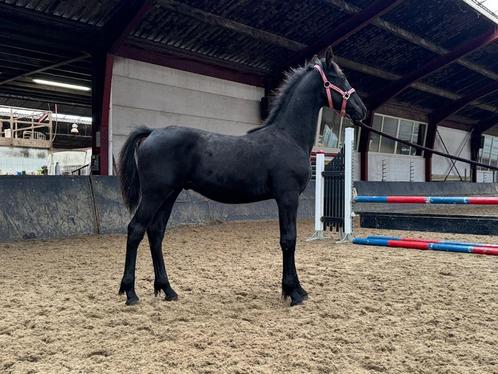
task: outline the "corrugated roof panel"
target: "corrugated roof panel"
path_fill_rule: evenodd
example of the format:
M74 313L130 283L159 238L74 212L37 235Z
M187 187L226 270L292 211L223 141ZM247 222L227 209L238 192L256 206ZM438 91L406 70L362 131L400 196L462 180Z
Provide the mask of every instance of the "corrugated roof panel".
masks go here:
M437 56L433 53L397 37L386 31L370 25L352 36L335 48L336 54L340 56L366 65L385 70L391 73L403 75L407 74L429 60Z
M498 111L498 90L480 99L479 101L486 104L495 106L497 109Z
M290 57L290 51L266 42L254 39L246 35L234 33L230 30L221 27L208 25L200 25L189 17L168 12L161 9L156 9L150 13L133 34L136 37L159 43L164 46L202 55L214 57L221 60L235 62L265 70L271 69L274 62ZM160 29L155 21L158 17L162 19Z
M477 12L473 10L461 1L449 0L406 0L388 14L382 17L387 21L391 22L440 46L448 49L452 49L461 44L489 30L492 25L490 21L479 16Z
M43 1L35 0L0 0L3 3L38 12L49 15L80 22L86 24L98 26L103 26L118 5L123 2L119 0L41 0Z
M420 81L422 82L448 90L458 94L464 95L474 88L491 82L491 80L482 75L470 70L463 66L456 63L453 63L429 75Z
M466 60L473 62L494 71L498 75L498 41L479 49L470 54L465 57L465 61Z
M331 5L322 3L312 0L285 2L278 0L270 0L232 1L224 0L219 2L189 0L182 2L192 7L249 26L303 43L310 44L322 37L349 16Z

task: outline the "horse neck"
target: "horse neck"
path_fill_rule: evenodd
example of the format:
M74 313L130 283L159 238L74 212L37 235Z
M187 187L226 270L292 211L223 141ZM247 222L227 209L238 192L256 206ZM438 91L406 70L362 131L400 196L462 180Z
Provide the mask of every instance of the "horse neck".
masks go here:
M315 139L318 115L323 103L322 93L323 85L319 75L318 74L308 73L300 80L292 91L287 93L288 96L274 119L273 124L282 131L286 132L295 140L297 144L307 152L311 152Z

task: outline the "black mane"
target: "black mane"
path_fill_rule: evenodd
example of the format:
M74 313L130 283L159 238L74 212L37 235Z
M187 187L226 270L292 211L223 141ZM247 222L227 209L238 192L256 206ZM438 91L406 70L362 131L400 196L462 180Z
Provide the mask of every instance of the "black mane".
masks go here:
M265 128L271 125L278 112L279 112L282 106L286 101L293 89L305 74L312 69L316 62L313 62L301 67L293 68L285 73L285 78L283 82L280 87L276 90L276 94L271 104L271 109L269 114L267 118L261 126L255 128L248 131L247 133L251 133Z

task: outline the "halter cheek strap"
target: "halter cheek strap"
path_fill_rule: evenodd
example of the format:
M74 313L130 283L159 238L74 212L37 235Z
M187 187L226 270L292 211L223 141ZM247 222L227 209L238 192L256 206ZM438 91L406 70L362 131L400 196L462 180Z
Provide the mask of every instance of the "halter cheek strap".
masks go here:
M342 101L340 110L340 114L343 118L346 113L346 108L347 102L352 94L355 92L354 87L347 91L347 92L336 86L329 81L328 80L322 68L319 64L314 65L314 67L320 74L322 78L326 92L329 106L329 108L334 109L331 90L338 92L342 97Z

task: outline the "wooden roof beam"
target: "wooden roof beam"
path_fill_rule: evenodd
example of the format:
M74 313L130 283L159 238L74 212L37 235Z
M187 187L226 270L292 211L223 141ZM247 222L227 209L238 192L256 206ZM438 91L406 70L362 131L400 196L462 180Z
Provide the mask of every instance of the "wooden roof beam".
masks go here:
M462 109L469 104L477 100L490 94L498 89L498 81L492 81L491 83L482 86L472 91L467 95L455 101L449 105L433 112L429 116L429 123L439 123L453 114L457 112Z
M406 76L394 82L389 86L383 89L376 95L372 95L372 98L368 104L369 109L373 111L387 101L401 92L415 82L436 71L462 57L497 40L498 40L498 28L495 26L489 31L467 42L444 55L436 57Z
M442 55L446 54L450 51L435 44L428 40L398 26L386 21L379 17L378 17L372 20L372 24L389 32L407 41L437 54ZM460 58L455 61L465 67L475 72L494 80L498 80L498 73L477 64L466 60L462 58ZM345 12L352 14L355 14L361 11L361 8L352 5L343 0L322 0L325 2L331 4Z

